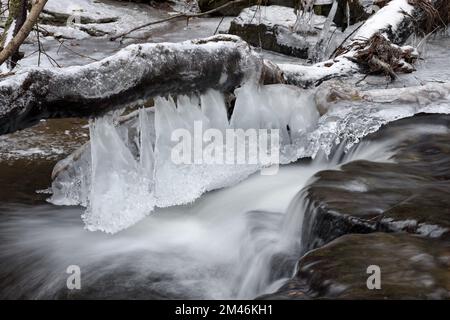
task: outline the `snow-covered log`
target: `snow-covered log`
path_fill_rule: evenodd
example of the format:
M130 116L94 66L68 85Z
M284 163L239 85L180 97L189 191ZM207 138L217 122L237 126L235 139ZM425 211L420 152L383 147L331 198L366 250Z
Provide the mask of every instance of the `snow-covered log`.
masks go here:
M213 89L224 92L231 91L250 77L257 77L265 83L286 83L306 87L319 84L326 80L355 73L366 67L366 72L383 72L393 77L397 71L412 71L411 62L418 57L411 47L399 47L420 25L430 27L433 16L444 3L448 4L448 0L393 0L375 14L351 37L342 45L335 58L311 66L281 65L277 66L265 61L237 36L221 35L200 40L194 40L178 43L143 44L129 46L113 56L85 66L59 69L31 69L27 72L10 77L0 82L0 135L33 125L41 118L96 116L110 110L123 107L127 104L157 96L187 94ZM280 68L284 74L282 78Z
M409 63L417 57L411 46L400 47L411 35L419 30L429 31L434 28L448 24L448 17L444 17L440 10L447 10L448 0L392 0L372 16L348 39L338 48L334 58L316 64L312 66L302 66L287 64L278 65L283 71L288 83L306 87L313 85L318 85L325 81L333 78L344 77L359 71L372 72L376 69L394 78L396 71L410 72L414 70ZM374 50L379 43L383 46L378 50L384 53L384 57L379 57Z
M209 38L178 43L165 43L132 45L101 61L78 67L54 69L33 68L27 72L10 77L0 82L0 135L33 125L42 118L95 116L115 108L119 108L142 99L171 94L188 94L204 91L211 88L224 92L232 90L248 78L262 74L268 78L273 78L274 74L266 69L268 65L253 51L247 43L234 36L217 36Z

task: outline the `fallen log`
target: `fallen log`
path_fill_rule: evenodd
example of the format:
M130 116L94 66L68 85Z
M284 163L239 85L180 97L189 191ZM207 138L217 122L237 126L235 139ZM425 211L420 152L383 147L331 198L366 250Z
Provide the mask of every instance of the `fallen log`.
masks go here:
M113 109L122 107L139 100L146 100L155 96L164 96L170 94L189 94L204 91L211 88L224 92L232 90L247 79L261 73L265 65L263 59L252 50L248 44L233 36L217 36L206 39L189 41L181 43L168 43L132 45L101 61L92 63L85 66L53 69L34 68L25 73L10 77L0 82L0 135L31 126L41 119L46 118L96 116ZM271 78L273 74L265 70L265 76Z
M418 57L411 47L398 47L421 26L433 25L430 20L439 8L448 8L448 0L392 0L389 4L378 11L349 39L339 49L335 58L311 66L285 65L276 65L262 59L248 44L237 37L228 35L221 35L209 38L178 43L142 44L129 46L118 53L101 61L84 66L59 69L46 69L34 68L25 73L9 77L0 83L0 135L31 126L41 119L45 118L98 116L107 111L123 107L131 103L157 96L201 93L210 88L225 92L232 91L252 76L264 83L286 83L304 87L316 86L330 79L347 76L357 72L382 72L394 78L397 71L411 71L415 69L410 64ZM441 17L437 20L441 26L449 21ZM383 50L376 50L379 43L383 44Z

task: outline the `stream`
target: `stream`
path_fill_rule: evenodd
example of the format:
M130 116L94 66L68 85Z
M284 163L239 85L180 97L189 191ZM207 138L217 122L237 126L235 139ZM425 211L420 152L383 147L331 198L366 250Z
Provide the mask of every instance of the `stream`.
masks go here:
M86 231L80 218L82 210L78 207L57 207L38 200L34 204L2 203L0 207L1 215L0 228L1 298L123 298L250 299L275 290L293 274L298 254L302 215L301 204L290 202L315 173L349 160L387 157L389 153L383 153L386 145L379 143L358 148L340 161L318 157L313 161L302 161L281 167L279 173L273 176L254 175L235 186L209 192L192 204L155 210L151 215L132 227L114 235ZM79 265L82 273L82 289L77 292L69 292L66 287L66 268L71 265ZM36 182L43 177L35 176ZM341 154L334 159L343 158Z
M152 210L130 197L136 191L127 185L114 185L114 179L97 180L125 173L117 165L124 159L139 159L133 151L140 148L127 141L129 133L115 129L103 118L96 122L77 119L42 120L36 127L0 137L0 299L254 299L278 291L297 274L299 260L306 251L302 243L303 221L308 207L304 192L317 178L316 174L325 170L340 170L341 166L357 160L373 161L381 164L394 163L393 150L400 147L406 138L415 135L448 135L449 128L433 123L416 128L414 122L418 113L440 114L450 113L448 98L437 101L397 102L343 101L320 117L310 91L271 85L258 101L255 88L240 90L242 104L234 109L231 121L237 128L270 127L276 113L279 127L298 139L288 146L287 156L276 175L260 175L257 168L240 171L236 169L185 172L180 169L159 182L163 186L174 186L175 194L165 191L176 200L186 193L190 196L180 205L151 205ZM97 208L72 200L69 193L83 187L70 185L67 189L52 188L51 174L55 164L82 146L90 137L97 149L92 158L97 165L86 167L101 191L117 188L110 198L103 197L106 192L93 193L90 185L84 192L89 204L96 202ZM384 77L369 76L356 83L364 89L413 86L425 83L441 83L449 79L448 55L449 35L431 40L422 47L425 59L419 63L417 72L401 76L394 84L389 84ZM162 26L137 42L178 41L211 35L215 30L227 29L230 21L226 18L222 27L218 17L191 22L189 29L182 22L173 24L167 33ZM181 108L173 106L169 109L156 106L147 116L151 118L152 148L163 140L161 132L181 126L174 114ZM100 41L88 39L80 52L90 52L96 60L117 51L122 45L114 45L104 38ZM363 139L400 118L410 122L389 138ZM81 290L67 289L68 268L73 265L81 267ZM87 58L63 51L60 56L66 66L90 62ZM277 62L305 63L299 59L262 51L263 55ZM49 38L43 40L53 55L58 56L60 44ZM110 216L120 225L119 229L101 229ZM352 184L348 189L359 197L364 191L359 184ZM24 67L35 64L37 57L33 56L23 60ZM146 211L130 223L125 219L139 211ZM218 118L217 107L203 123ZM62 182L79 183L72 175ZM142 186L131 177L126 183ZM197 173L201 186L195 191L197 177L192 172ZM75 47L81 39L67 40ZM160 13L152 11L152 20L158 18ZM127 207L127 212L116 209L122 204ZM100 149L116 152L99 154ZM31 52L31 43L25 46ZM91 52L94 46L99 52Z

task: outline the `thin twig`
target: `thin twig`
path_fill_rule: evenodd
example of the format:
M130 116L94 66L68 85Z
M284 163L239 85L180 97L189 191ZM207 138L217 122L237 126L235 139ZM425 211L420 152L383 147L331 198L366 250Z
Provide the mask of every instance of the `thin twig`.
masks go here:
M36 23L36 30L38 46L38 67L40 66L41 60L41 43L40 38L39 25L37 21Z
M215 30L213 35L216 35L225 17L226 16L223 16L220 21Z
M330 59L332 59L334 56L338 51L338 50L342 49L342 47L346 41L360 29L365 23L366 22L362 23L356 28L348 35L345 38L341 43L332 53L329 58Z
M64 40L56 39L54 39L60 43L60 48L61 46L63 47L70 52L84 58L89 59L93 61L99 61L98 59L91 57L75 51L70 48L66 45L64 44Z
M60 44L57 51L57 54L59 54L61 47L63 47L70 52L81 57L92 60L93 61L99 61L99 60L84 54L77 52L66 45L64 44L64 40L58 39L54 37L53 38ZM38 28L47 33L50 34L50 32L44 28L40 26L38 26Z

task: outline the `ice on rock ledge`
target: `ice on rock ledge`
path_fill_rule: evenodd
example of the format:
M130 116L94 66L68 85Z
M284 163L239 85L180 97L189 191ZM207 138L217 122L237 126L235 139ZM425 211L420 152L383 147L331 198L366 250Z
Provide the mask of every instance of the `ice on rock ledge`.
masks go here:
M294 149L284 147L291 144L291 137L300 136L314 128L319 118L310 92L285 85L258 86L250 82L236 91L236 101L232 118L228 120L224 96L219 92L211 90L198 97L155 98L155 108L148 110L141 109L136 116L118 125L117 117L110 115L94 120L90 125L91 141L79 157L63 160L66 169L59 172L52 185L53 195L50 201L55 204L66 205L82 205L87 207L83 217L87 229L114 233L130 226L152 212L155 206L164 207L189 203L208 191L236 184L267 165L261 162L240 164L214 163L204 163L193 150L192 163L176 164L172 158L172 152L179 141L173 139L172 134L179 128L191 133L192 139L196 140L195 126L200 124L203 133L210 128L218 129L226 136L225 129L280 129L281 157L286 162L293 161L295 156ZM240 149L239 143L244 143L248 150L248 140L235 141L235 151ZM221 153L226 154L226 142ZM208 145L202 136L203 146ZM263 146L256 146L264 151Z
M109 115L91 122L91 142L78 157L69 157L56 166L65 166L66 170L60 170L52 185L53 195L50 202L61 205L82 205L86 207L83 219L88 229L115 233L134 224L147 215L156 207L165 207L193 202L205 192L236 184L264 167L261 162L241 164L203 163L192 146L192 162L188 164L174 162L172 153L179 141L171 135L178 129L184 129L195 140L199 124L204 132L211 127L223 133L228 129L278 129L280 144L279 164L285 164L304 157L314 157L321 151L328 156L337 145L347 150L367 134L377 131L384 124L422 112L437 113L450 113L450 106L447 99L422 105L385 103L347 102L338 103L320 118L314 102L314 91L283 85L260 86L254 83L247 83L235 91L236 99L232 116L228 121L225 100L221 93L211 90L200 96L155 99L155 108L137 111L137 116L128 116L126 120L118 123L116 118ZM202 148L209 146L202 136ZM227 150L213 149L218 152Z

